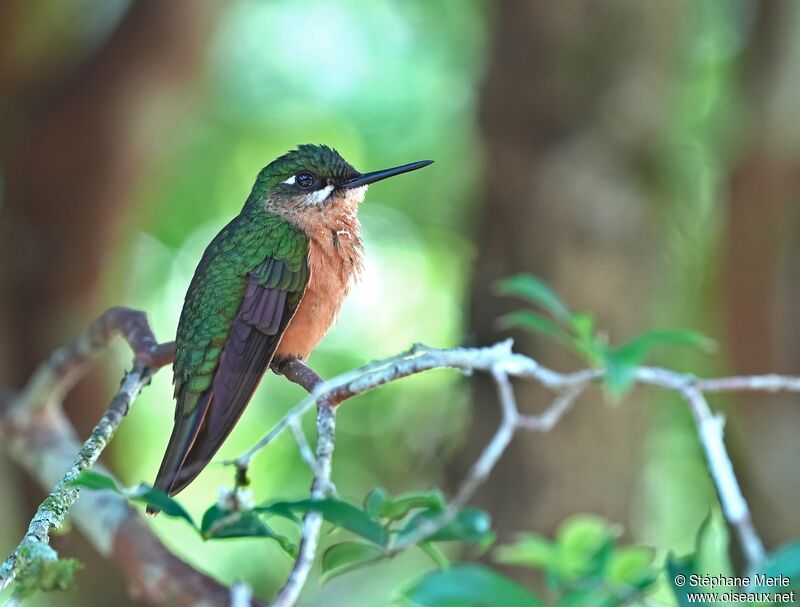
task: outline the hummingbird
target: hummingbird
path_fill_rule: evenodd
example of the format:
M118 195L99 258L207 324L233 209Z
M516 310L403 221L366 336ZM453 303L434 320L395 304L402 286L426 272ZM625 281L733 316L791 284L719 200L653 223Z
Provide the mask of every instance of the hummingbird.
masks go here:
M174 425L154 486L173 496L189 485L210 461L234 427L271 363L295 357L306 360L333 324L353 282L361 270L363 254L358 211L369 184L427 166L433 161L422 161L362 174L329 146L305 144L277 158L260 171L241 212L220 231L205 250L189 286L178 323L173 378L176 405Z

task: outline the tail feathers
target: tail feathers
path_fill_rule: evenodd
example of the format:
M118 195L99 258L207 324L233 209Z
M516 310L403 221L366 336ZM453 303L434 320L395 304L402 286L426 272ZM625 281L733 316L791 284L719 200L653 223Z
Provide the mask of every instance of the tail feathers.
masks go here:
M207 401L203 401L203 419L182 459L178 470L172 479L169 492L173 495L181 491L195 479L215 455L240 418L269 366L280 336L266 334L248 325L236 323L221 358Z
M210 388L204 393L188 414L178 417L163 461L154 486L174 496L195 479L214 456L244 411L265 372L268 368L282 333L268 334L243 321L241 312L233 324L230 335L224 348ZM180 411L184 395L179 394L178 398ZM157 509L150 507L147 512L154 513ZM282 327L287 323L285 318Z
M209 389L200 399L188 418L176 420L166 451L154 483L154 487L170 495L176 494L179 489L176 490L175 485L184 474L183 467L188 454L196 440L211 399L211 390ZM160 511L152 506L148 506L146 510L147 514L156 514Z

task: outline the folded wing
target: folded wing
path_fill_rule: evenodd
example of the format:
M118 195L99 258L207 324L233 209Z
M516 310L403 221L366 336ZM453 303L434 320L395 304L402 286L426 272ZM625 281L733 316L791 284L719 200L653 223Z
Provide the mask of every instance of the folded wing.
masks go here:
M250 400L262 377L268 368L277 347L302 298L310 273L305 259L299 267L292 267L282 260L268 259L250 273L242 300L218 359L211 384L199 397L194 406L181 406L192 397L182 385L177 391L178 405L174 429L156 480L155 486L173 495L185 488L207 465L234 427Z

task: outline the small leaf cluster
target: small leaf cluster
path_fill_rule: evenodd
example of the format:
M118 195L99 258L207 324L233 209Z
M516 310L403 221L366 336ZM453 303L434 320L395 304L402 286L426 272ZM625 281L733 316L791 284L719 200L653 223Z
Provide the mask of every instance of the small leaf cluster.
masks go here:
M99 490L110 490L132 501L156 508L164 515L181 519L193 527L204 540L253 537L274 540L289 557L296 557L297 547L289 539L274 532L265 521L272 517L284 518L300 525L302 516L311 511L319 512L327 522L356 536L358 541L344 541L331 545L322 556L323 575L328 579L357 568L390 558L395 554L391 548L399 542L404 543L424 522L442 514L448 506L439 490L408 493L392 497L384 489L378 488L371 491L360 506L332 497L314 500L278 501L257 505L243 505L238 508L232 508L216 503L206 510L199 525L179 502L162 491L144 483L130 489L120 488L112 477L93 471L80 473L72 482L73 486ZM460 510L453 520L417 545L440 566L448 565L447 559L434 544L440 542L458 541L487 548L494 539L488 514L480 510L468 508Z
M541 597L509 578L482 565L464 564L445 570L435 571L425 576L406 591L404 596L412 604L421 607L443 607L455 605L491 607L556 605L560 607L603 606L624 605L638 601L653 588L661 570L654 565L655 552L650 548L638 546L621 547L616 544L621 529L596 516L579 515L566 520L560 527L552 541L533 533L523 534L513 543L496 547L492 554L493 560L498 563L542 571L546 580L547 596Z
M597 331L594 317L586 312L573 312L546 283L530 275L514 275L498 282L498 290L501 295L517 297L531 304L532 308L512 312L498 319L502 327L517 328L536 332L551 338L577 355L591 365L605 370L604 382L609 395L615 400L621 398L633 385L635 378L635 369L644 362L653 349L662 346L675 346L711 350L716 346L714 341L694 331L688 330L658 330L645 332L618 346L611 346L605 335Z
M411 492L393 496L381 487L369 492L364 501L361 513L381 529L382 537L380 542L359 533L363 539L371 539L371 543L347 541L334 544L325 551L322 557L323 577L329 579L350 571L391 558L394 554L392 547L398 544L403 545L419 530L420 526L442 514L447 509L447 503L439 490ZM494 541L490 517L486 512L471 507L459 511L452 521L416 545L423 551L440 567L448 567L450 562L436 545L440 542L459 542L476 545L483 551Z

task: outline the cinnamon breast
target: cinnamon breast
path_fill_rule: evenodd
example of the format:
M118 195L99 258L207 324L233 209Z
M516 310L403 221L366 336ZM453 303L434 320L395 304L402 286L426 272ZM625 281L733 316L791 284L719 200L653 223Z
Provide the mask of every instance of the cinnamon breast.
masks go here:
M309 238L309 257L310 278L304 295L276 350L276 357L299 357L306 359L328 331L335 321L352 284L360 272L362 265L362 245L360 237L360 226L356 213L357 201L342 197L323 206L305 208L295 220L302 227Z

